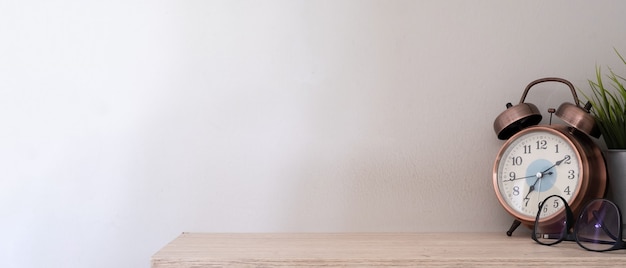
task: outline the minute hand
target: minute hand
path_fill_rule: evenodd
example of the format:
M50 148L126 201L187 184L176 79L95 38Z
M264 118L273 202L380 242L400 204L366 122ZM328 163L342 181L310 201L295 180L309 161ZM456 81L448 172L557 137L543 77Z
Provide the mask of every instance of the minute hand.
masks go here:
M564 158L558 161L553 165L542 172L542 174L545 173L551 169L556 166L558 166L567 159L569 158L569 156L565 156Z

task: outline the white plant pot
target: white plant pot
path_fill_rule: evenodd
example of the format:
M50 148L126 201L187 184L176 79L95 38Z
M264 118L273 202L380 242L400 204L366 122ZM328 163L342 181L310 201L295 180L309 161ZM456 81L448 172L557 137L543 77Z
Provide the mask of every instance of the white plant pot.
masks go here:
M607 197L607 198L615 203L620 209L622 213L622 228L625 229L626 225L626 150L607 150L605 153L605 157L609 179Z

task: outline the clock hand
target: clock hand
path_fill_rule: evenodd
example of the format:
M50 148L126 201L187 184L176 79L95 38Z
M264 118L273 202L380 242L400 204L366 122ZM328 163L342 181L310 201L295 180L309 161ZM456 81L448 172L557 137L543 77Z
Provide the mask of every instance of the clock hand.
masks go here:
M569 158L569 156L567 156L560 160L558 161L553 165L542 172L540 172L535 175L537 178L533 184L530 187L528 192L524 198L525 202L525 206L527 206L530 199L528 197L532 191L533 192L535 189L535 185L546 175L551 175L554 173L550 171L549 170L556 166L558 166L563 162ZM528 176L531 177L533 176Z
M534 184L530 186L530 188L528 192L524 198L525 202L525 206L527 206L530 199L528 198L529 194L535 190L535 185L539 180L539 179L538 177Z
M539 191L537 195L537 199L540 200L542 200L541 196L541 192ZM539 185L539 187L537 188L541 189L541 186L542 180L540 180ZM526 202L525 206L528 206L528 201L530 200L529 198Z
M506 179L502 181L513 181L523 179L534 177L537 177L537 175L532 175L530 176L522 177L511 179ZM551 172L544 172L542 176L548 175L552 175L554 173L550 171Z
M559 166L561 163L570 158L569 154L568 156L567 154L564 158L558 161L553 165L542 172L542 174L545 173L551 169L556 166Z
M529 194L535 190L535 186L540 180L544 175L551 175L554 173L548 171L556 166L558 166L563 162L570 158L569 154L568 156L567 154L564 158L558 161L553 165L542 172L536 174L537 179L531 186L528 193L527 194L524 199L526 202L525 201L525 206L527 206L530 199L528 198Z
M532 191L533 192L535 190L535 186L540 180L543 176L545 171L544 172L540 172L535 175L537 179L535 181L530 187L528 192L524 198L525 202L526 200L525 206L527 206L529 200L531 200L528 197Z

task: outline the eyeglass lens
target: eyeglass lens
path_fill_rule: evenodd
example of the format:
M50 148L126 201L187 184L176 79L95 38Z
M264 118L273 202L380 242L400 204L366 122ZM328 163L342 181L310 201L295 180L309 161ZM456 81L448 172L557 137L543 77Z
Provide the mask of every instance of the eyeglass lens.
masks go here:
M578 243L583 247L589 250L600 251L611 249L616 242L621 239L620 234L621 224L621 220L619 217L619 209L611 202L605 200L599 199L591 202L586 207L581 213L576 224L575 231Z
M536 222L534 226L534 231L533 233L534 237L538 243L546 245L553 245L563 240L567 235L567 216L566 205L563 199L558 196L551 196L546 199L540 204Z

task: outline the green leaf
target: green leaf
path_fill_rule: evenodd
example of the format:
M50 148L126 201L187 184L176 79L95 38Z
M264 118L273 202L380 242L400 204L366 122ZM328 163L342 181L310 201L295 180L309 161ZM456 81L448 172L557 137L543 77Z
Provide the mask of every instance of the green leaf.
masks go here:
M596 66L596 73L595 80L588 80L591 94L587 95L583 91L582 95L591 103L592 107L591 113L593 114L600 129L606 144L609 149L626 149L626 88L625 86L626 80L625 76L618 74L609 67L608 74L604 77L601 66ZM626 68L626 59L614 48L614 50ZM605 82L604 78L608 78Z

